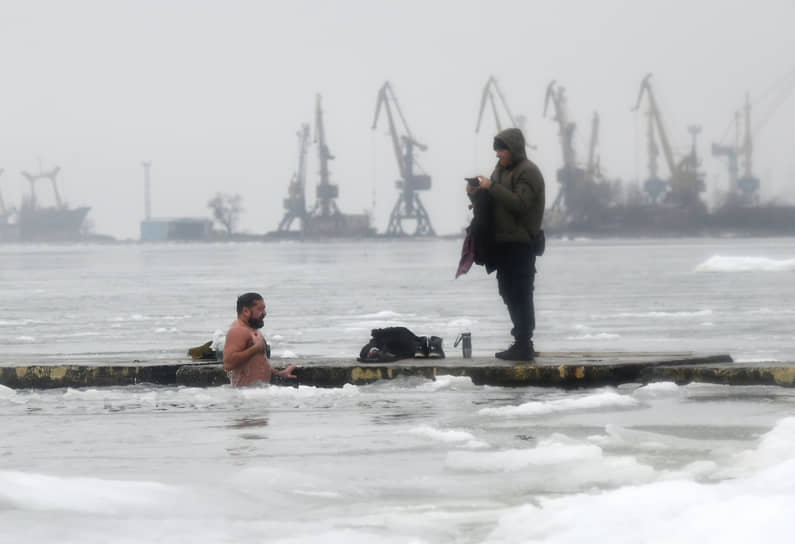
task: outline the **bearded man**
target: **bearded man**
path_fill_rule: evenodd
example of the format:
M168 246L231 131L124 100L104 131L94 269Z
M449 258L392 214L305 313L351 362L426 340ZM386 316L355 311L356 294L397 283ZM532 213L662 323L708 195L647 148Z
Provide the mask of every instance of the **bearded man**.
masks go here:
M270 383L273 376L279 376L283 378L296 378L292 373L296 366L292 365L280 371L273 369L269 363L267 352L267 344L259 331L264 325L264 318L266 314L264 298L258 293L250 292L239 296L237 300L237 318L227 333L223 353L224 369L230 372L230 383L235 387L250 385L261 382Z

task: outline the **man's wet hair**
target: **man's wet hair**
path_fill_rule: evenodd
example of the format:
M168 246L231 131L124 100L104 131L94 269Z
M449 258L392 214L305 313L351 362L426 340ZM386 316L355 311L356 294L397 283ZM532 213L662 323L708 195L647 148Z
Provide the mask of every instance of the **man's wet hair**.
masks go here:
M237 312L237 316L241 314L244 308L250 308L257 302L264 299L259 293L253 292L249 292L241 295L237 298L237 302L236 306Z

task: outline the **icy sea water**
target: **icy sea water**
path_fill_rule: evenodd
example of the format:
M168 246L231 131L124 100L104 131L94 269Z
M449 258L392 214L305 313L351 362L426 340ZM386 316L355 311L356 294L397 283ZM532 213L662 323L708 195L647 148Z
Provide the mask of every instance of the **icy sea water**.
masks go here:
M234 321L236 295L251 289L266 297L268 313L263 331L277 356L353 357L368 340L371 328L403 324L419 334L442 336L448 349L460 331L472 331L474 355L488 355L509 345L510 322L497 292L496 279L477 266L465 276L454 280L461 240L419 241L197 245L40 246L0 246L0 338L5 346L2 364L14 364L14 356L72 357L110 355L171 359L184 356L187 348L202 344ZM687 350L729 353L737 360L793 360L792 323L795 313L795 238L774 239L595 241L550 241L547 255L537 260L537 350Z
M657 384L575 391L474 386L468 379L447 377L434 381L414 379L335 389L261 387L248 389L151 387L0 391L0 542L325 542L790 542L789 515L795 505L795 391L785 388ZM453 281L459 241L413 243L125 246L0 246L0 332L6 365L20 360L111 355L169 359L202 342L233 319L234 295L251 288L264 292L268 305L265 333L279 356L353 356L374 327L395 324L444 337L448 352L455 333L471 329L476 354L484 355L507 344L507 321L493 279L479 270ZM553 241L548 255L539 261L537 342L541 350L687 349L730 353L739 360L791 360L795 246L790 238L769 240Z

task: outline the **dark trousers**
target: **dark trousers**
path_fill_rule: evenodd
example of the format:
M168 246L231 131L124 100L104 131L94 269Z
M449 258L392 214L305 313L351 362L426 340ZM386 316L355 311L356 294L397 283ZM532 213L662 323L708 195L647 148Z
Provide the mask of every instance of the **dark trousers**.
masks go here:
M535 256L531 246L527 244L510 243L497 245L496 250L495 261L499 293L508 309L513 326L511 333L517 343L529 343L532 339L535 323L533 295L535 274Z

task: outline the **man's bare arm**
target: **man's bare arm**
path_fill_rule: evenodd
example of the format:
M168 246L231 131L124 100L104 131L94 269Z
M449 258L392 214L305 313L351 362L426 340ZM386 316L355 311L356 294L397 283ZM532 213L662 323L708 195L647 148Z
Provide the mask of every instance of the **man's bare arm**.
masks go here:
M290 365L284 369L280 370L274 369L276 368L271 367L271 380L274 375L279 377L293 379L297 377L292 372L298 367L295 365Z
M227 334L226 341L224 347L224 370L231 370L246 362L258 353L265 353L265 347L264 339L258 334L259 341L255 341L252 345L247 348L245 347L248 341L251 336L251 332L241 327L233 327Z

